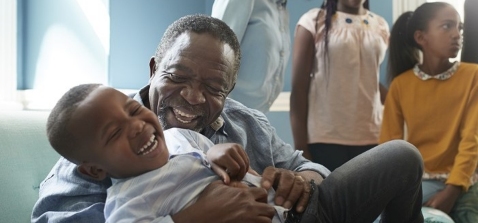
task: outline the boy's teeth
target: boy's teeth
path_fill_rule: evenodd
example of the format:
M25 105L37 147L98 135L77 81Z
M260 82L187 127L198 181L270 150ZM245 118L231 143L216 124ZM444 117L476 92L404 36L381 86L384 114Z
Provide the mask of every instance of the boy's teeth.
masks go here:
M139 154L143 153L146 149L150 147L153 142L157 143L156 139L155 141L155 137L156 136L152 135L149 140L137 153L138 154ZM151 147L154 148L155 148L155 146ZM148 154L150 152L149 150Z
M158 141L156 140L154 140L154 143L150 150L147 151L140 155L145 155L151 152L156 149L156 147L158 143Z

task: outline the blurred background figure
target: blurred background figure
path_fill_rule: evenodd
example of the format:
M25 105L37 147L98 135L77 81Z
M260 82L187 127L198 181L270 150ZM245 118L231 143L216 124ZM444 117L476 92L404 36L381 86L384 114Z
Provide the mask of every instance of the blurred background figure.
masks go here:
M478 0L465 0L464 7L464 21L465 21L464 25L463 34L463 47L461 57L461 61L466 62L474 63L478 63L478 30L476 27L478 23L478 12L477 14L478 6Z
M234 90L228 96L238 101L251 108L257 109L263 112L268 112L271 106L282 90L284 83L284 77L290 53L289 15L286 6L287 0L215 0L212 9L211 15L222 20L229 25L236 35L241 45L242 58L237 80Z
M292 87L290 101L290 117L295 148L304 151L304 156L327 167L332 171L354 157L377 145L382 118L382 104L387 91L379 82L379 67L385 56L389 35L389 28L387 22L380 16L368 10L368 2L364 0L326 0L321 8L314 8L305 13L300 19L296 27L292 60Z

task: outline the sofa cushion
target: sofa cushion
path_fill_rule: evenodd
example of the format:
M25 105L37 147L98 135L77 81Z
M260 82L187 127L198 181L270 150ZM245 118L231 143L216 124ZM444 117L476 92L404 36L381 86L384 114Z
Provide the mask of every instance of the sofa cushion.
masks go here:
M39 185L59 158L59 156L51 147L46 136L46 122L49 112L45 111L1 111L0 116L0 175L2 180L0 194L0 215L5 222L30 222L30 218L33 206L38 198L38 191Z

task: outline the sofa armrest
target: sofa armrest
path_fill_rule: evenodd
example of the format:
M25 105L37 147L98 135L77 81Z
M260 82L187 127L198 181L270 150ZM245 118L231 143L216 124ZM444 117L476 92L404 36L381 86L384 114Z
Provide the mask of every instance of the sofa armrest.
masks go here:
M46 122L49 112L45 111L2 111L0 114L0 176L2 180L0 194L0 215L5 222L30 222L31 213L34 204L38 198L38 193L39 185L59 158L59 156L51 147L47 139L46 132Z

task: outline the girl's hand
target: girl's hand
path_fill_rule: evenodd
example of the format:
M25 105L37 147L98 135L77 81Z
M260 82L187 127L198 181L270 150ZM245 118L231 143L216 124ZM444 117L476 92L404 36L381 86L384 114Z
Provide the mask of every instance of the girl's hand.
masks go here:
M423 205L425 206L433 208L438 209L448 214L450 212L461 193L462 192L462 188L458 186L450 185L446 185L445 189L444 189L433 196Z

